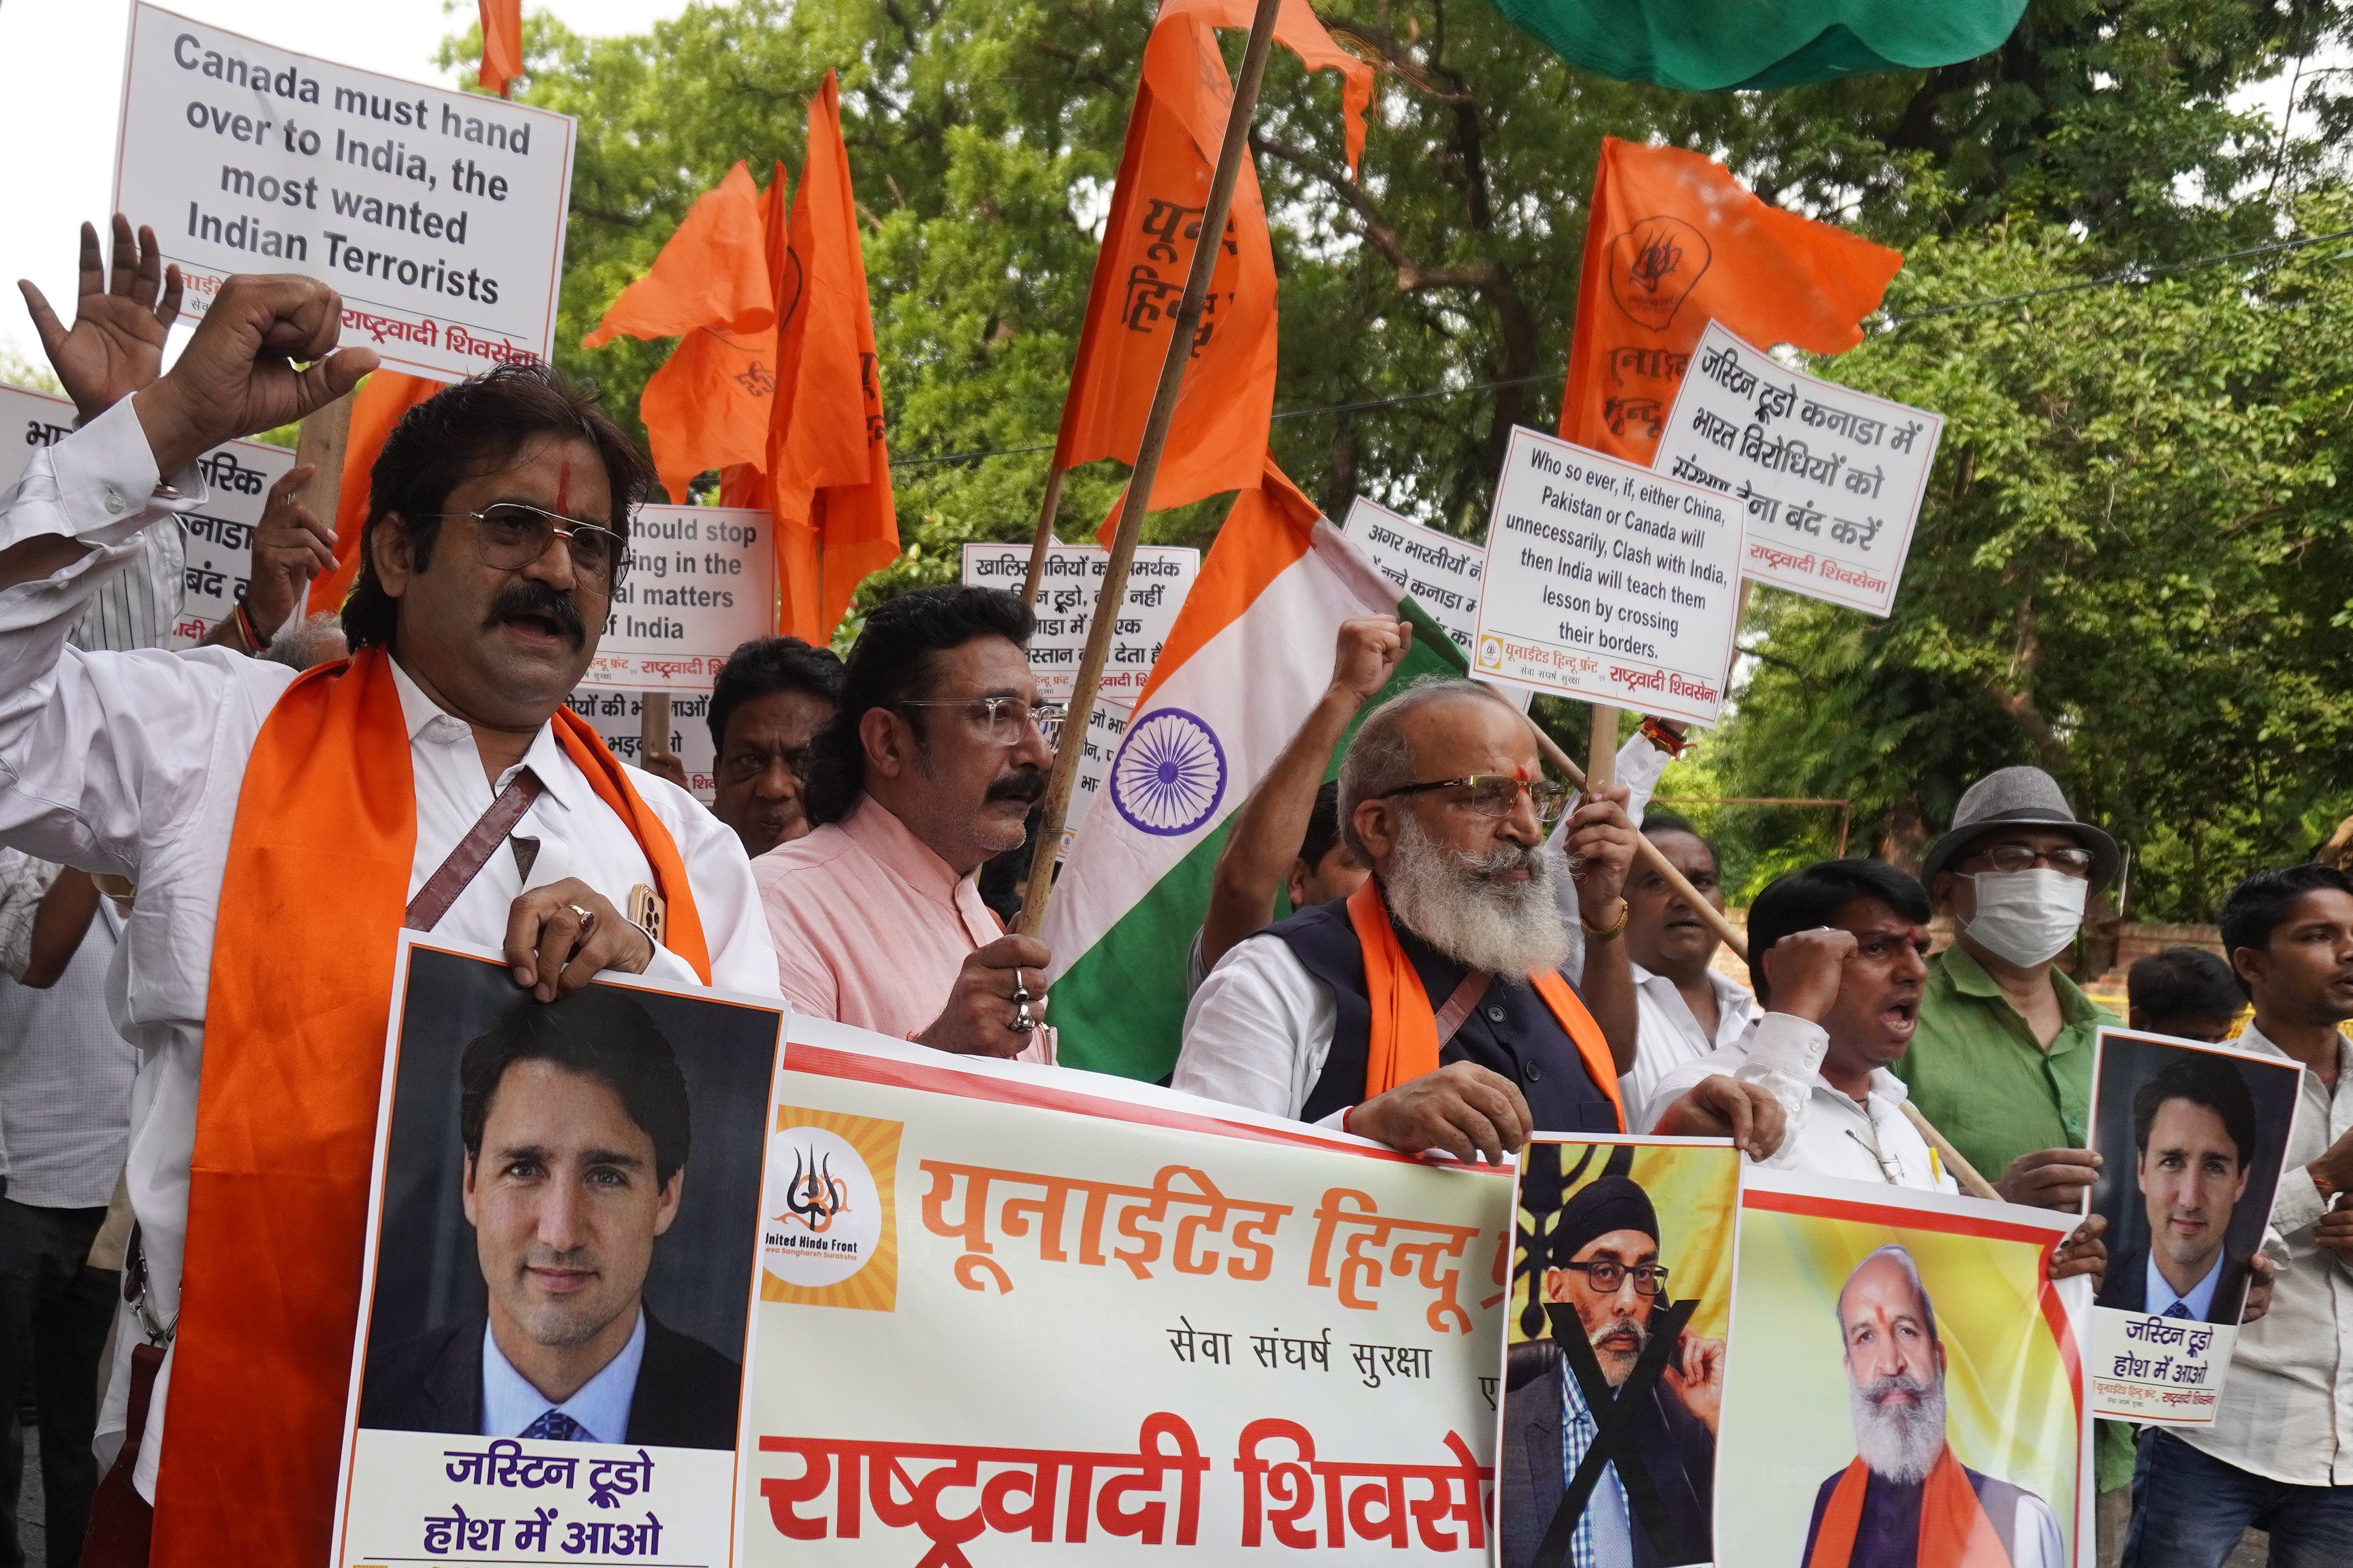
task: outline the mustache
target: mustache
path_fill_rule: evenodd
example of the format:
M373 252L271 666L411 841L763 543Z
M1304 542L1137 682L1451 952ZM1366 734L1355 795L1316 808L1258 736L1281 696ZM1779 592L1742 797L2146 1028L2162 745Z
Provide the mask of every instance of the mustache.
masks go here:
M537 614L555 622L575 647L585 639L586 626L574 597L557 591L543 583L524 579L515 582L501 592L483 624L488 630L512 617Z
M1883 1405L1891 1395L1899 1393L1907 1394L1923 1402L1935 1387L1933 1382L1903 1374L1894 1374L1877 1379L1867 1387L1857 1391L1860 1397L1875 1406Z
M1031 766L1025 765L989 784L985 795L985 800L1018 799L1026 803L1033 803L1042 797L1047 786L1047 776L1042 771Z

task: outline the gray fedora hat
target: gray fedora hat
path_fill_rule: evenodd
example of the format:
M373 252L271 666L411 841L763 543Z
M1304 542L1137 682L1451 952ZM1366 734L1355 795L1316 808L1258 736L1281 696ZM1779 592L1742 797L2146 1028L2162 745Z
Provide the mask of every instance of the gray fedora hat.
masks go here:
M1992 828L2007 825L2022 824L2064 828L2094 857L2089 879L2094 889L2108 885L2119 868L2120 854L2115 840L2103 830L2076 819L2059 784L2040 768L2021 765L1996 770L1968 788L1957 805L1951 828L1930 846L1923 861L1920 881L1928 887L1970 843Z

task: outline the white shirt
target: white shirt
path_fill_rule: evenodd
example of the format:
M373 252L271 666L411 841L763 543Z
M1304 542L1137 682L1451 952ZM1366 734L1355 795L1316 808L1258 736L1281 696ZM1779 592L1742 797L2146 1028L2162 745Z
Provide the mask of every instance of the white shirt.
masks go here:
M2263 1318L2242 1328L2212 1426L2172 1427L2174 1435L2217 1459L2273 1480L2301 1486L2353 1486L2353 1269L2315 1242L2314 1228L2327 1206L2305 1167L2353 1128L2353 1092L2344 1073L2353 1066L2353 1042L2340 1041L2335 1089L2306 1069L2270 1221L2288 1255L2275 1279L2270 1309ZM2251 1053L2289 1059L2252 1024L2232 1045Z
M1766 1014L1736 1041L1699 1060L1666 1071L1641 1114L1640 1127L1654 1128L1665 1110L1703 1079L1713 1074L1735 1075L1753 1058L1769 1064L1811 1090L1788 1121L1782 1145L1765 1166L1921 1190L1958 1193L1957 1182L1933 1157L1927 1143L1903 1111L1908 1095L1905 1084L1883 1068L1870 1073L1865 1100L1860 1103L1822 1079L1818 1069L1828 1045L1827 1032L1808 1020L1778 1012Z
M7 1199L37 1208L100 1209L110 1203L127 1154L138 1051L116 1031L109 1013L107 985L122 926L110 901L100 898L81 942L55 984L46 989L23 986L13 974L0 974L0 1129L9 1152ZM11 851L0 850L0 863L23 859Z
M2144 1312L2165 1316L2177 1301L2192 1321L2206 1321L2228 1257L2219 1252L2206 1275L2187 1294L2177 1294L2158 1269L2156 1251L2153 1247L2145 1261Z
M520 1437L528 1427L552 1411L559 1411L579 1424L586 1434L575 1440L611 1444L624 1442L645 1346L646 1322L641 1305L630 1336L618 1354L564 1402L554 1405L507 1361L488 1322L484 1325L481 1436Z
M1187 1004L1181 1050L1169 1084L1176 1090L1297 1121L1321 1075L1336 1029L1337 1009L1330 988L1313 977L1282 938L1261 932L1234 945L1205 979ZM1337 1126L1339 1112L1324 1121Z
M0 550L40 534L70 537L98 547L49 577L0 591L0 842L43 858L132 879L140 892L127 926L124 994L111 998L119 1027L141 1050L127 1175L159 1317L176 1316L211 951L224 868L248 758L265 718L297 672L217 648L89 655L66 645L66 634L102 578L140 551L140 531L169 515L151 496L158 472L129 399L33 459L13 497L0 503ZM502 945L510 904L524 889L577 876L617 905L652 873L636 840L543 726L523 759L546 787L513 831L542 845L526 883L511 855L494 855L436 928L438 936L492 948ZM714 985L763 996L778 996L776 961L741 841L683 791L639 771L631 782L680 848L709 946ZM395 667L415 777L417 835L408 889L412 897L495 798L468 725L440 710ZM154 1395L133 1482L152 1500L171 1367L168 1354ZM122 1427L130 1351L142 1337L125 1317L100 1431ZM647 973L692 984L691 966L659 949ZM174 478L185 507L204 504L204 481L193 468Z
M1647 1107L1665 1074L1671 1069L1704 1059L1715 1052L1738 1042L1764 1012L1748 989L1711 969L1705 977L1716 1001L1718 1021L1713 1037L1704 1029L1674 982L1630 962L1638 1005L1637 1059L1632 1068L1620 1079L1621 1102L1630 1107Z

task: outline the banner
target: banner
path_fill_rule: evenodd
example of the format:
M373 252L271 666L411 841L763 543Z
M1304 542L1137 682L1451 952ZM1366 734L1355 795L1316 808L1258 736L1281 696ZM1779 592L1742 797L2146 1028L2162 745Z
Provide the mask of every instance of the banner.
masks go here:
M711 691L673 692L669 700L671 722L670 751L679 758L686 773L689 791L708 806L715 797L717 752L708 724ZM589 722L612 752L629 765L643 767L641 719L645 692L582 686L566 698L566 705Z
M1885 616L1892 609L1942 429L1943 416L1864 394L1791 369L1711 321L1700 341L1694 374L1684 376L1653 463L1658 471L1728 493L1745 507L1751 532L1741 573L1750 579Z
M176 649L195 646L244 598L249 581L252 535L261 518L269 489L294 465L295 454L282 447L236 439L209 449L196 461L211 494L204 511L178 514L185 555L182 607L164 646ZM8 494L39 449L63 439L75 427L76 411L69 400L0 384L0 497Z
M2108 1264L2094 1316L2092 1386L2094 1414L2141 1422L2201 1426L2213 1422L2236 1340L2250 1277L2248 1258L2262 1247L2301 1089L2299 1064L2174 1037L2103 1026L2096 1039L2089 1146L2102 1156L2101 1174L2089 1195L2089 1212L2105 1216Z
M575 132L572 118L498 99L414 83L296 54L150 5L132 6L112 207L154 227L165 259L182 267L187 316L202 316L229 273L301 273L332 284L344 303L343 343L374 347L390 367L448 382L509 363L548 358L555 317Z
M2061 1568L2093 1563L2091 1424L2084 1402L2084 1357L2091 1300L2088 1277L2054 1283L2047 1276L2048 1252L2078 1221L2052 1211L1751 1167L1746 1173L1736 1279L1743 1344L1771 1346L1771 1354L1735 1354L1727 1373L1719 1440L1739 1460L1718 1469L1715 1548L1719 1568L1878 1568L1889 1563L2007 1563L2012 1568ZM2003 1556L1969 1546L1989 1532Z
M1472 648L1483 563L1482 546L1410 521L1400 514L1360 496L1353 500L1342 531L1364 552L1382 575L1418 603L1468 657Z
M985 1563L1232 1563L1253 1549L1317 1552L1318 1562L1393 1563L1401 1552L1484 1563L1512 1190L1503 1172L1423 1164L1361 1142L1109 1078L944 1056L821 1022L795 1019L780 1085L770 1168L794 1176L773 1191L764 1230L745 1473L744 1563L958 1567Z
M1745 550L1745 513L1720 494L1523 427L1514 427L1495 493L1488 533L1472 673L1490 679L1698 724L1716 722L1736 628L1736 579Z
M1741 1157L1728 1141L1621 1138L1532 1139L1518 1158L1517 1217L1500 1427L1497 1542L1500 1568L1569 1563L1656 1563L1662 1568L1713 1563L1717 1436L1731 1340Z
M345 1565L445 1559L495 1563L630 1562L718 1568L733 1563L733 1496L760 1229L786 1190L770 1191L771 1098L785 1016L780 1004L632 980L605 980L546 1005L517 988L497 955L435 945L404 931L396 963L356 1344L331 1563Z
M1101 695L1123 708L1132 708L1149 678L1162 647L1198 574L1201 556L1198 548L1138 546L1132 563L1122 616L1116 625L1099 688ZM1111 553L1102 546L1051 546L1031 605L1038 621L1028 651L1042 700L1070 700ZM1018 594L1026 576L1029 548L1023 544L966 542L963 547L963 582L967 585L1002 588Z
M630 526L631 563L626 579L613 594L602 639L580 685L708 691L728 656L743 642L773 634L776 616L775 554L769 541L775 525L768 512L745 509L647 505L637 510Z

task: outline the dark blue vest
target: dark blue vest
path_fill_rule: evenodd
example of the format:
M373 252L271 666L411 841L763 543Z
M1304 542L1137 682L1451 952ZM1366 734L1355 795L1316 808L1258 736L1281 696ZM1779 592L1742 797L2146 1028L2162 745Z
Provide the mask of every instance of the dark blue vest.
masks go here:
M1617 1111L1604 1091L1594 1083L1575 1044L1532 985L1498 977L1440 1054L1441 1064L1468 1060L1518 1082L1539 1131L1548 1132L1617 1132ZM1285 942L1311 975L1332 990L1338 1013L1331 1049L1301 1118L1313 1122L1364 1100L1369 1041L1369 1005L1361 946L1342 900L1306 910L1268 929ZM1469 971L1399 924L1396 933L1434 1009L1443 1005Z

